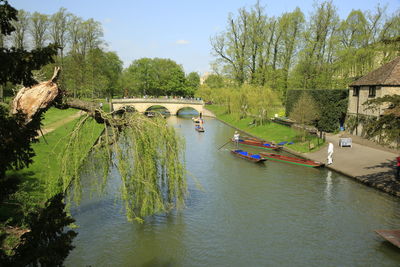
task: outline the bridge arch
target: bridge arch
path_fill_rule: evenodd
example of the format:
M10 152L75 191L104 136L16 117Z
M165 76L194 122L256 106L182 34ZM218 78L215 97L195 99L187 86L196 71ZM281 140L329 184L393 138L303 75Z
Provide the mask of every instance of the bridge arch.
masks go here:
M193 110L197 112L197 114L198 116L201 112L202 114L202 109L197 108L192 106L181 106L183 107L178 107L180 108L176 111L176 115L179 115L180 111L182 111L184 109L188 109Z
M117 110L125 106L130 106L134 107L137 112L144 113L148 109L153 106L161 106L165 108L169 111L171 115L177 115L180 109L187 107L192 108L199 113L203 112L204 103L202 100L188 99L182 99L160 98L133 98L131 99L112 99L111 105L112 111Z
M159 107L165 109L170 115L171 113L171 112L168 108L161 104L156 103L154 104L149 106L144 112L150 111L152 109L150 108Z

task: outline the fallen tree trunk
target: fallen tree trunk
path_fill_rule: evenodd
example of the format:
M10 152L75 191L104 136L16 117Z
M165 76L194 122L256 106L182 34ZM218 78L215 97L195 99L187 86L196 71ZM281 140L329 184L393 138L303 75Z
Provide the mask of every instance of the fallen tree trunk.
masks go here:
M39 118L41 114L47 110L53 104L55 100L62 98L62 92L59 88L56 82L59 76L60 68L56 67L54 71L53 77L48 81L40 83L31 87L25 87L20 90L17 94L12 103L11 113L15 115L21 112L25 117L24 123L27 124L31 122L34 118Z

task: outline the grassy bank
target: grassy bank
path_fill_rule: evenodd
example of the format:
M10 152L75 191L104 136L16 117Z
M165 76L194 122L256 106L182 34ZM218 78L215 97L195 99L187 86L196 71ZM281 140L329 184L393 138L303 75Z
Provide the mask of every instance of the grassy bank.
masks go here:
M321 146L323 141L314 136L308 136L307 141L303 142L301 140L299 131L290 127L274 123L271 123L259 126L252 126L251 124L253 120L252 118L246 118L238 120L236 117L230 114L226 114L223 107L215 105L210 105L205 107L213 112L219 119L241 130L249 133L262 139L274 142L275 143L284 142L282 141L294 142L294 144L286 146L291 149L301 153L310 152L310 145L312 147L311 151L318 150Z
M7 175L19 177L22 181L20 188L13 198L13 205L1 207L0 213L1 215L0 221L4 221L10 217L17 221L19 217L23 219L22 215L28 213L31 208L45 202L48 198L61 190L61 184L58 182L62 163L61 159L68 141L70 135L79 119L78 118L60 126L53 131L40 138L38 142L31 145L36 155L32 158L33 162L28 168L17 171L7 173ZM95 122L93 119L88 119L91 120L82 127L81 135L79 157L86 157L95 142L103 130L104 126ZM78 111L72 109L64 110L54 110L50 109L45 115L44 124L48 125L49 121L52 126L58 120L65 118Z

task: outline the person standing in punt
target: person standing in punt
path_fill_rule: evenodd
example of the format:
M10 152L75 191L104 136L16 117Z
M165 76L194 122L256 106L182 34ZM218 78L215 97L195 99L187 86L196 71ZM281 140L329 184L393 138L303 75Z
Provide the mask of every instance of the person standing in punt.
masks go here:
M233 137L233 139L236 145L236 148L238 148L238 146L240 135L236 130Z

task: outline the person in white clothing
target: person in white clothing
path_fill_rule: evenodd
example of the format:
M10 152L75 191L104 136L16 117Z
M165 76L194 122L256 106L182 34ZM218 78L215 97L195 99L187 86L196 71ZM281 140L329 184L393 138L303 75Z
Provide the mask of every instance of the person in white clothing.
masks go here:
M233 137L233 139L236 145L237 148L238 146L238 145L240 137L239 133L237 131L236 130Z
M334 147L332 143L329 143L328 148L327 164L329 165L333 163L333 157Z

